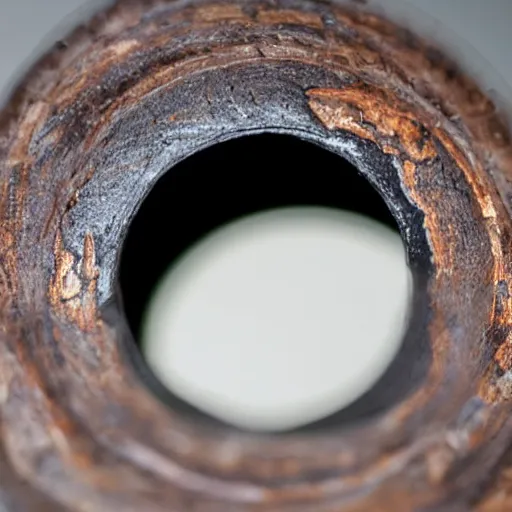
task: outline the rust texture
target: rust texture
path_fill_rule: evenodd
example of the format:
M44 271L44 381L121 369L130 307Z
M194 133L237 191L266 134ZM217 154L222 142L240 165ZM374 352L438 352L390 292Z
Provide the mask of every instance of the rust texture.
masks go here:
M512 510L512 322L511 213L512 147L506 124L491 101L455 63L414 34L370 12L361 4L278 0L274 2L126 0L79 27L38 62L20 84L0 116L0 503L6 510L265 512L467 511L492 512ZM406 341L414 357L399 371L391 371L374 397L383 402L376 416L351 426L282 436L262 436L197 422L165 403L143 380L128 354L132 343L117 293L117 263L124 235L138 206L157 179L186 155L223 140L261 131L287 133L316 143L352 161L379 190L397 219L406 245L417 297Z

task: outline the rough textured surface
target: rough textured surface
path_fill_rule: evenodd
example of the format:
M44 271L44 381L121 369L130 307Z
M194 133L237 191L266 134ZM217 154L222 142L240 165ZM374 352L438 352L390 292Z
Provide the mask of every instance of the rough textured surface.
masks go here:
M421 511L505 511L512 505L510 466L512 373L510 215L512 149L508 132L490 100L450 60L411 33L365 11L358 1L341 6L303 1L177 2L131 0L122 2L60 42L27 76L0 117L0 415L1 419L0 502L7 510L148 511L248 512ZM259 436L197 422L166 404L142 378L116 292L116 269L123 237L134 213L156 179L187 155L219 141L259 132L288 133L316 143L350 160L378 188L399 223L415 278L414 312L404 343L409 355L386 374L372 397L381 404L377 414L348 428L277 436Z

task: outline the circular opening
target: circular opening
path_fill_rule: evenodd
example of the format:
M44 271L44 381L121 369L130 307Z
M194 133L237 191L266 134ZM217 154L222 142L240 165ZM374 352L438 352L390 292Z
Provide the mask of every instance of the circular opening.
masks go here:
M121 287L127 320L146 361L144 372L152 384L190 412L207 413L218 420L246 429L284 431L318 423L361 400L384 374L400 350L408 311L410 282L403 246L393 217L382 198L363 176L347 161L323 149L293 137L281 135L257 135L218 144L188 158L164 175L146 198L131 225L121 259Z

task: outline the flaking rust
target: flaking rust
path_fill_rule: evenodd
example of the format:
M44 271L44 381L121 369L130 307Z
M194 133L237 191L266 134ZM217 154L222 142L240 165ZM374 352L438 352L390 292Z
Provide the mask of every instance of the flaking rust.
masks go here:
M432 138L426 128L422 125L417 116L405 103L401 103L394 97L383 89L360 83L341 90L309 90L308 94L311 109L328 128L343 128L353 132L359 136L379 143L385 153L399 155L403 154L417 162L434 158L437 154L433 144Z
M506 124L482 89L438 48L353 1L343 5L327 2L202 1L132 0L118 3L69 35L29 72L0 116L0 441L0 506L10 510L130 511L265 512L467 511L496 512L512 509L512 372L511 142ZM219 141L262 131L285 132L322 145L353 162L374 183L394 213L404 238L416 287L411 326L404 337L412 354L373 396L380 409L376 415L326 431L263 437L199 423L165 401L145 380L131 356L133 348L116 287L118 257L130 219L157 178L183 158Z
M62 234L58 232L55 240L54 253L55 267L53 276L48 289L48 297L53 310L84 332L90 332L94 330L99 319L97 308L96 291L99 271L96 266L95 257L94 239L91 233L85 234L83 256L78 262L75 256L64 248Z

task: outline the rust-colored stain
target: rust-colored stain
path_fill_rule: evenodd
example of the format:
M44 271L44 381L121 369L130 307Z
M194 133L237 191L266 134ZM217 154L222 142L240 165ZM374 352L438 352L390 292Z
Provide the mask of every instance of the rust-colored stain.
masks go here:
M216 24L225 21L237 21L235 20L244 21L248 18L243 11L243 6L236 4L207 4L203 5L198 5L192 12L193 20L200 23L211 23Z
M401 149L414 161L420 161L434 158L437 153L426 128L422 126L414 112L386 90L360 83L341 90L315 89L307 91L311 108L327 128L344 128L354 132L359 136L382 144L384 152L393 154ZM396 147L395 138L401 148Z
M259 11L257 17L258 21L265 25L284 24L295 24L301 26L306 26L314 28L321 29L325 26L320 15L312 12L300 12L286 9L278 10L271 9L267 10L264 9Z
M85 235L83 257L77 262L75 256L65 249L60 231L56 237L54 249L55 266L54 274L49 286L48 295L54 310L76 325L80 329L86 332L93 331L99 318L97 314L96 289L99 272L95 263L95 255L94 240L90 232Z
M354 1L342 6L324 2L191 2L182 5L165 0L120 2L68 36L31 71L0 116L0 415L2 422L0 461L0 509L6 495L18 510L159 511L236 512L334 512L434 510L445 503L476 512L497 512L511 508L512 319L511 194L512 145L508 128L484 91L437 48ZM162 403L125 354L131 347L115 286L117 258L127 220L160 171L154 167L161 158L168 169L179 158L233 134L280 129L316 141L322 134L342 147L357 147L351 157L371 168L376 185L394 207L411 256L425 307L413 310L430 353L425 373L409 391L375 416L347 428L265 437L194 423L178 409ZM367 148L376 161L365 161ZM406 372L417 372L412 360Z

